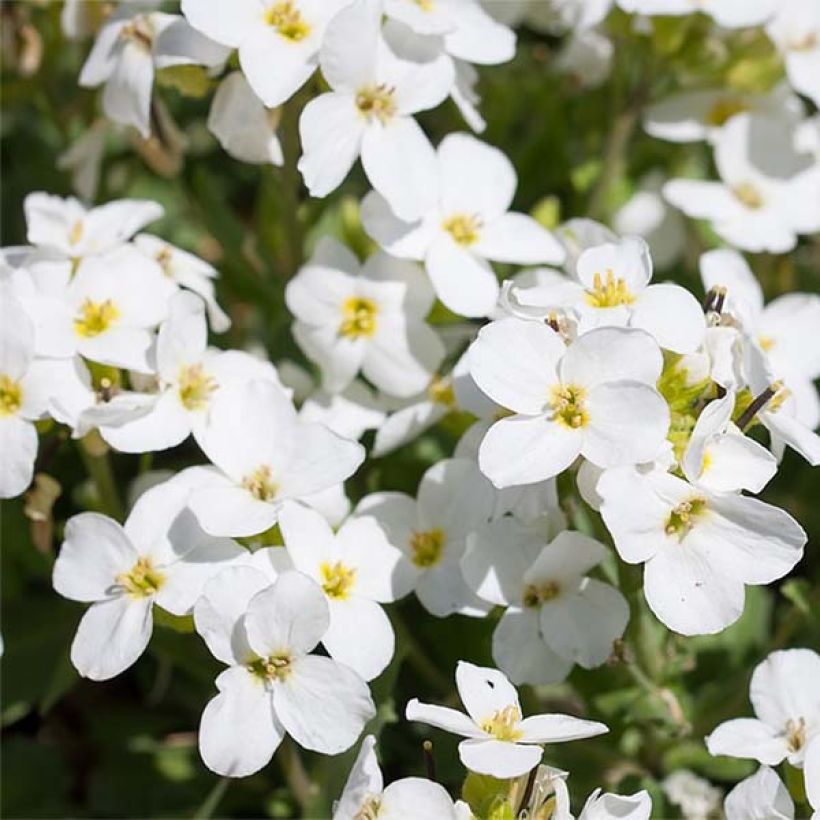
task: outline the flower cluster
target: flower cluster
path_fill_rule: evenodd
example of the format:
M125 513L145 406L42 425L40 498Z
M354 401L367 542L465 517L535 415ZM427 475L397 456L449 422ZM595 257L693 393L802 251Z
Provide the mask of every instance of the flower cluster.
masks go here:
M496 778L493 817L572 818L566 772L542 763L545 746L607 733L589 703L525 717L515 686L561 684L580 670L634 664L627 638L645 603L663 627L681 636L715 636L742 618L748 586L773 585L801 562L808 537L789 512L760 498L789 448L813 466L819 465L820 295L793 291L769 302L743 251L785 253L820 228L820 130L798 94L820 104L820 8L803 0L557 0L548 4L463 0L181 0L180 15L123 2L102 22L78 82L98 88L106 117L148 139L164 117L153 84L216 86L207 126L228 153L246 163L285 164L279 122L293 112L302 153L288 158L312 198L330 196L359 161L370 189L357 204L357 243L319 230L280 293L293 343L267 357L249 346L211 347L208 334L228 334L233 319L218 304L215 266L143 229L164 216L152 200L119 199L97 207L35 191L24 202L28 245L3 249L0 270L0 499L21 497L43 471L49 449L73 439L97 484L95 502L67 520L52 575L56 593L87 606L71 646L70 661L82 677L104 682L128 670L148 648L155 620L188 625L223 666L199 725L199 751L207 768L226 777L246 777L265 767L286 737L309 752L338 755L364 740L332 816L341 820L469 818L480 814L476 800L454 800L432 774L385 783L374 752L381 719L370 684L403 659L395 603L412 595L432 618L483 618L493 669L460 660L454 675L466 713L413 699L402 705L406 719L454 733L468 778ZM470 133L448 133L435 146L415 117L451 99L472 131L483 131L474 69L513 59L519 22L565 37L558 64L586 87L604 82L613 54L604 24L610 12L650 29L652 17L697 13L728 31L762 26L785 62L786 80L765 94L682 89L646 108L642 126L657 140L709 143L719 179L655 178L606 225L590 218L551 220L512 208L519 179L505 152ZM794 817L794 803L772 767L785 762L803 771L807 800L820 812L820 656L808 648L772 652L753 672L750 696L757 716L718 724L705 741L710 754L757 759L763 766L725 797L726 817ZM458 435L452 449L435 448L413 493L399 492L376 475L382 458L448 424ZM106 495L108 455L172 452L181 454L171 475L143 470L127 510ZM688 226L669 206L711 224L713 247L691 253L702 280L697 294L656 274L681 256ZM627 797L594 790L579 819L649 818L653 801L645 789ZM62 26L78 37L86 25L82 3L65 3ZM692 783L671 783L666 791L686 797ZM289 358L301 351L310 372Z

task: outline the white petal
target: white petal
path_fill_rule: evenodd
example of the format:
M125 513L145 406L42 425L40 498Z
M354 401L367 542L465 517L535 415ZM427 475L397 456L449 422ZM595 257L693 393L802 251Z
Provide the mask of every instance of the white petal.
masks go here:
M383 792L379 807L379 820L405 820L410 817L447 819L453 816L453 802L444 787L432 781L416 777L408 777L392 782Z
M487 262L455 243L449 235L438 235L429 247L426 259L426 269L438 296L444 305L457 314L470 317L481 317L489 315L495 307L500 289L494 272Z
M727 721L719 725L706 739L707 748L712 756L723 755L744 758L752 758L769 765L778 765L788 754L788 746L785 738L777 731L760 720L749 718L741 718Z
M383 779L375 753L376 738L372 735L367 735L362 741L359 752L346 781L341 797L334 807L333 820L355 820L366 799L372 796L381 794L383 790Z
M661 347L674 352L684 354L694 352L702 343L706 328L705 320L702 308L691 293L678 285L668 284L649 285L640 295L632 311L630 326L644 330L651 334Z
M0 419L0 498L12 498L22 493L31 484L38 445L38 437L34 424L16 416Z
M331 615L330 626L321 641L333 659L349 667L367 682L375 678L389 665L393 656L395 644L395 637L391 623L380 605L364 598L350 596L346 600L329 602Z
M414 698L408 702L405 712L405 718L409 721L422 722L448 732L471 738L477 738L485 735L468 716L452 708L422 703Z
M336 754L350 748L355 742L366 724L376 713L367 685L352 670L325 657L309 655L292 662L289 676L274 686L274 708L285 729L302 747L325 754Z
M518 213L508 212L493 220L481 229L479 239L474 248L478 254L494 261L521 264L561 264L566 256L563 246L544 228L530 216Z
M808 745L805 752L804 771L805 790L810 804L815 811L815 816L820 809L820 741L816 736Z
M163 394L148 412L134 419L115 426L100 425L100 432L107 443L120 452L133 453L140 453L165 450L176 446L191 434L192 418L179 401L174 389Z
M105 85L103 96L103 108L109 118L122 124L134 126L145 139L151 134L150 109L151 95L154 77L154 69L152 55L140 44L128 40L121 48L112 73Z
M455 31L445 35L445 41L448 52L454 56L471 63L492 65L506 62L512 59L515 53L516 39L514 32L509 28L496 21L478 4L465 4L458 7L458 23Z
M520 709L517 691L502 672L491 668L480 667L465 661L459 661L456 670L456 682L460 697L469 715L475 724L479 726L510 705Z
M724 809L727 820L747 820L751 818L765 817L769 820L792 820L794 816L794 804L786 788L774 770L763 765L755 774L742 781L729 792L724 801Z
M368 234L386 251L394 256L405 259L423 260L428 247L434 236L433 226L430 220L407 222L400 220L392 211L386 199L376 191L370 191L363 200L361 206L361 217L363 225Z
M267 107L275 107L283 104L308 80L315 70L317 63L315 55L318 44L313 36L298 43L289 42L272 27L262 25L253 31L249 37L244 38L239 47L239 60L242 70L255 93ZM276 70L271 70L272 65L276 65Z
M0 347L0 373L17 382L26 372L34 356L35 329L20 301L13 296L9 287L2 286L0 290Z
M257 500L247 491L223 476L217 476L218 486L208 486L193 491L189 503L190 507L203 529L212 536L245 537L264 532L277 522L280 505Z
M579 532L565 531L559 533L551 543L543 547L523 576L524 582L537 584L553 580L563 585L571 585L604 560L607 554L606 548L599 542Z
M209 702L203 712L199 729L199 750L206 767L220 775L232 777L245 777L261 769L268 763L284 737L284 730L274 714L271 695L260 679L256 678L244 667L233 667L222 672L215 682L221 692Z
M526 718L521 722L520 726L523 736L520 742L544 744L564 742L592 737L608 732L608 727L598 722L585 720L562 714L542 714Z
M71 648L71 661L81 676L100 681L112 678L129 668L143 653L151 637L153 623L151 611L152 601L151 597L137 598L125 594L92 604L81 620Z
M491 739L463 740L459 745L459 756L463 764L468 770L481 774L485 774L504 779L517 777L525 774L537 766L543 755L543 751L540 747L532 745L519 745L509 742Z
M182 0L182 12L190 24L206 35L217 41L236 48L253 27L260 24L260 7L256 0L237 0L228 7L219 0Z

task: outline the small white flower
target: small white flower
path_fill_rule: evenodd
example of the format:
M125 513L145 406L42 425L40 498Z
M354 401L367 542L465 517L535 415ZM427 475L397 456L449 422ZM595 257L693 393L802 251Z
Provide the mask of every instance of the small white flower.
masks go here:
M354 517L373 517L386 533L389 543L404 553L417 598L429 612L438 618L457 612L470 615L485 615L489 607L470 590L462 577L459 563L464 551L468 534L487 522L492 512L495 496L492 486L480 473L473 462L465 459L445 459L435 464L426 471L419 485L416 500L400 492L380 492L366 496L355 509Z
M749 818L766 818L766 820L793 820L795 814L794 804L788 791L774 770L767 766L761 766L756 773L737 784L724 799L724 810L727 820L749 820Z
M507 607L493 634L493 659L515 684L540 684L564 680L575 662L587 669L599 666L611 655L614 641L621 636L629 618L629 605L616 588L586 575L608 554L603 545L580 533L565 531L545 546L541 537L506 516L471 536L460 566L465 580L479 596L493 605Z
M153 625L152 608L155 604L177 616L189 612L209 578L223 568L245 560L245 551L232 540L212 538L202 531L185 505L190 489L190 474L183 473L145 492L135 504L124 526L106 516L95 513L82 513L71 518L66 525L65 539L53 570L54 589L66 598L91 604L81 621L71 648L71 660L81 675L96 680L105 680L120 674L139 658L150 640Z
M365 453L360 444L341 438L320 424L310 424L299 421L294 408L282 388L270 382L257 379L241 385L227 386L212 402L209 423L200 443L204 451L215 467L207 470L200 486L194 489L189 504L205 530L216 535L248 536L263 532L276 523L284 500L299 500L338 484L351 476L362 462Z
M500 405L516 413L494 423L481 444L478 461L482 471L498 487L534 483L556 475L573 463L579 454L601 467L652 460L665 438L669 423L669 408L653 387L662 369L662 355L654 339L644 331L619 328L602 328L588 332L566 347L558 334L547 325L510 318L484 326L470 349L471 374L480 388Z
M766 32L783 56L788 78L795 91L812 99L816 105L820 105L820 9L815 3L808 3L803 0L781 0L777 4L774 16L766 27Z
M679 807L684 820L708 820L719 812L722 796L722 791L703 778L686 769L675 770L660 783L664 793L670 802Z
M810 649L792 649L773 652L756 667L751 679L749 696L757 717L734 719L722 723L705 740L711 754L754 759L765 765L774 766L787 759L793 766L802 767L809 745L820 736L820 689L816 686L820 676L820 655Z
M601 793L602 789L598 788L590 794L577 820L649 820L652 809L652 799L647 791L642 790L632 795L621 795L609 793Z
M760 25L770 18L778 6L779 0L616 0L624 11L647 15L682 15L700 12L711 15L717 24L725 28L740 28Z
M565 254L558 241L529 215L509 211L517 183L516 174L510 162L501 151L466 134L451 134L442 141L437 150L437 178L431 181L432 197L423 213L416 215L416 221L406 219L378 190L369 194L362 203L362 219L368 233L388 252L398 257L423 261L438 296L448 308L463 316L488 316L495 307L499 294L499 284L488 260L520 264L561 263Z
M347 779L341 796L334 806L332 820L362 820L381 817L402 820L409 817L428 818L438 820L457 820L460 816L445 789L437 783L418 777L410 777L397 780L385 787L382 774L374 751L376 740L372 734L363 739L359 753Z
M224 776L247 777L266 765L287 732L302 747L325 754L338 754L351 746L376 711L367 686L353 670L326 657L310 654L329 629L328 604L318 584L296 571L284 571L271 586L268 574L250 567L239 567L220 574L208 584L194 609L195 626L215 657L228 666L215 681L220 693L209 702L202 715L199 736L200 753L207 767Z
M327 599L330 621L322 642L333 659L350 667L365 680L371 680L381 674L393 657L395 641L392 625L380 604L391 602L405 595L411 590L414 576L403 553L388 543L382 530L372 517L349 518L335 533L320 514L299 504L285 504L279 518L280 528L294 568L316 581Z
M356 0L336 16L328 27L320 54L322 72L332 90L308 102L301 116L299 126L303 152L298 166L313 197L323 197L339 186L359 156L366 175L372 186L386 198L395 212L407 220L417 219L434 200L436 183L435 156L431 145L412 115L434 107L444 100L453 84L453 66L447 57L420 63L398 59L381 37L381 0Z
M609 731L603 724L560 714L545 714L523 718L516 690L501 672L459 661L456 671L456 684L467 714L445 707L421 703L414 698L406 705L406 719L425 723L466 738L459 745L459 755L463 764L471 771L499 778L513 778L527 773L538 765L543 755L543 745L592 737Z
M335 240L325 239L312 259L286 286L286 303L296 318L293 334L305 353L322 369L324 389L334 394L348 387L359 371L375 386L389 394L406 397L417 393L427 385L444 357L444 347L433 329L424 322L436 297L415 265L394 259L383 252L373 254L361 268L353 254Z

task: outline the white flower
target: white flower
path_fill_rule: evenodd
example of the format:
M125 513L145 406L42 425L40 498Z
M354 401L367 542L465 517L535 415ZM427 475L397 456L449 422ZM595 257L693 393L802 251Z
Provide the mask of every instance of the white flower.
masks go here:
M276 523L283 501L297 500L333 486L350 477L362 462L365 453L361 445L341 438L321 425L301 422L283 389L268 381L254 380L244 384L227 386L212 403L209 423L200 443L204 451L215 467L208 471L200 486L193 491L189 504L205 530L215 535L248 536L263 532Z
M605 471L596 487L603 500L601 513L622 559L629 563L645 563L644 592L649 607L668 628L685 635L712 634L721 631L739 618L744 608L744 585L768 584L789 572L802 557L806 536L796 521L784 511L753 498L729 493L716 494L658 470L642 474L629 467Z
M737 28L761 25L773 14L778 5L779 0L617 0L618 5L625 11L648 15L681 15L702 12L713 17L717 24L726 28Z
M417 597L424 607L436 617L444 617L456 612L471 615L485 615L489 607L474 595L463 580L459 564L468 534L487 522L492 512L495 494L491 485L479 472L474 463L465 459L445 459L435 464L426 471L419 485L416 500L399 492L380 492L366 496L355 509L354 517L373 517L386 533L389 543L406 554Z
M785 760L797 767L802 767L808 746L815 738L820 737L820 690L817 685L820 675L820 655L810 649L792 649L773 652L756 667L751 679L749 696L757 717L734 719L722 723L705 739L710 754L754 759L766 765L774 766Z
M509 211L517 183L515 172L510 162L501 151L466 134L450 134L438 147L436 178L431 181L432 198L415 222L404 217L386 197L372 191L362 203L362 219L368 233L388 252L402 258L423 260L439 299L454 312L466 316L488 316L495 307L499 294L499 284L488 260L521 264L560 263L564 258L563 249L551 234L528 215Z
M211 405L221 390L230 385L241 385L251 380L266 380L280 386L275 367L242 351L222 351L207 348L207 331L204 302L193 293L181 291L170 299L168 317L159 330L156 347L156 361L158 388L151 404L140 417L124 423L106 424L101 418L96 420L103 438L119 451L137 453L160 450L176 446L192 433L198 441L204 441Z
M346 389L360 371L373 385L389 394L406 397L417 393L427 385L444 357L444 347L433 329L424 322L436 297L416 265L395 259L382 252L373 254L361 268L356 257L341 244L325 238L310 261L286 286L286 303L297 320L293 328L295 338L305 352L322 370L324 390L333 393Z
M158 203L147 200L124 199L113 201L92 209L87 209L73 197L63 198L40 192L28 194L24 202L28 241L40 250L73 259L77 259L111 250L126 242L145 225L162 217L164 212L162 206Z
M65 539L53 570L54 589L66 598L91 604L81 621L71 648L71 661L81 675L97 681L114 677L132 665L144 651L150 639L153 625L152 608L155 603L174 615L184 615L192 608L204 585L219 570L245 559L245 551L232 540L212 538L202 531L185 505L190 488L189 475L184 472L174 478L145 492L135 504L124 526L106 516L95 513L82 513L71 518L66 525Z
M386 412L382 409L383 403L362 381L355 381L341 393L329 393L319 389L304 401L299 411L299 416L303 421L323 424L331 430L344 438L359 440L366 431L372 429L380 430L386 418Z
M756 773L737 784L726 797L724 803L724 810L727 820L794 820L794 805L790 795L775 771L767 766L761 766Z
M456 670L456 684L467 714L445 707L421 703L414 698L406 705L407 720L420 721L467 738L459 744L459 755L463 764L471 771L499 778L513 778L527 773L539 764L543 755L542 745L592 737L609 731L603 724L560 714L545 714L523 718L516 690L502 673L494 669L478 667L460 660Z
M652 809L652 799L647 791L642 790L632 795L620 795L608 793L601 793L602 789L598 788L590 794L577 820L649 820Z
M783 56L789 81L796 91L812 99L816 105L820 105L820 9L816 4L798 0L781 0L777 4L774 16L766 27L766 31Z
M409 777L398 780L385 787L374 749L376 741L372 734L363 739L359 753L347 779L341 796L334 806L332 820L363 820L367 818L394 818L398 820L414 817L441 820L455 820L459 817L451 799L444 788L437 783L418 777Z
M507 607L493 634L493 659L515 684L540 684L564 680L575 662L588 669L600 666L611 655L614 641L621 636L629 618L629 605L616 588L586 575L608 554L603 545L580 533L564 531L546 546L539 536L506 516L472 535L460 564L464 578L480 597L493 605Z
M152 88L156 70L181 65L203 65L213 68L222 64L228 55L227 49L193 29L182 16L158 12L134 13L133 7L126 3L108 19L100 31L80 74L79 83L85 87L95 87L105 83L102 102L104 111L109 118L121 124L134 126L145 139L151 134L150 109Z
M333 659L350 667L367 681L380 675L393 657L395 638L391 623L380 604L391 602L405 595L411 590L414 576L403 553L388 543L376 521L369 517L349 518L335 533L320 514L297 503L285 504L279 518L280 528L294 568L316 581L327 599L330 621L322 642Z
M338 187L360 155L365 173L372 186L389 201L394 211L404 219L417 219L434 200L436 183L435 158L431 144L411 115L437 106L447 95L453 83L453 66L446 58L420 63L398 59L381 37L381 0L356 0L336 16L328 27L320 55L322 72L332 90L308 102L301 116L299 126L303 152L298 166L313 197L323 197Z
M470 371L478 386L494 400L516 414L493 423L481 445L478 461L482 471L498 487L533 483L555 476L573 463L579 454L601 467L652 460L660 448L669 426L669 408L653 387L662 369L662 355L654 339L643 331L618 328L602 328L588 332L566 347L558 334L546 325L510 318L484 326L470 349Z
M105 252L83 258L72 275L72 263L43 261L32 264L29 269L39 291L49 299L47 312L36 319L38 342L47 348L50 355L66 358L78 353L89 360L151 374L154 368L149 356L154 340L153 329L167 316L169 298L177 289L176 285L163 275L159 266L127 244Z
M604 83L610 75L615 48L612 41L605 35L593 29L581 29L569 39L561 49L555 61L556 68L561 72L568 75L573 84L580 89L596 88Z
M317 57L329 21L346 4L346 0L233 0L228 5L221 0L182 0L182 12L192 26L217 42L238 50L240 66L255 94L269 107L279 106L286 101L311 77L317 66Z
M721 181L673 179L664 186L663 192L666 200L692 218L708 220L718 235L731 245L750 251L788 252L795 246L798 234L816 232L820 226L820 188L812 159L793 159L793 134L790 124L751 114L740 114L731 119L715 139L715 161Z
M159 265L165 277L181 288L185 288L199 295L206 303L209 322L213 331L219 333L226 331L231 325L230 319L216 302L214 282L219 275L213 266L193 254L174 246L158 237L148 234L141 233L134 238L133 243L138 250Z
M71 172L72 189L85 201L92 201L96 199L107 138L111 127L109 121L101 117L88 128L58 157L56 162L57 168Z
M35 330L22 305L14 296L8 283L0 279L0 498L12 498L23 492L31 483L38 446L38 439L35 422L50 413L60 416L59 410L55 411L54 403L69 403L83 388L82 378L84 369L81 364L73 360L57 360L35 359Z
M247 163L282 165L284 161L281 145L277 135L277 129L280 116L277 109L268 109L256 96L242 73L237 71L230 74L222 81L213 98L207 122L208 129L216 136L224 150L233 157Z
M367 722L376 713L366 684L350 669L326 657L310 654L324 636L329 624L328 605L317 583L298 572L285 570L271 586L269 577L258 569L239 567L220 574L208 584L194 609L195 626L215 657L229 667L215 681L220 693L209 702L202 715L199 736L200 753L207 767L223 776L244 777L266 766L287 732L302 747L326 754L337 754L351 747Z
M703 778L686 769L679 769L666 777L661 784L663 791L670 802L679 807L684 820L708 820L713 817L719 812L723 792Z

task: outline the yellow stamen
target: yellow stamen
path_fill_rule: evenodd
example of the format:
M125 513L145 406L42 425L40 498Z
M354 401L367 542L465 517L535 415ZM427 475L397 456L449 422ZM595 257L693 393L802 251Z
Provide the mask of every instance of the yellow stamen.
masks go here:
M247 665L248 670L257 677L263 681L283 680L287 678L290 673L292 660L290 655L284 654L271 655L266 658L258 658Z
M84 229L83 221L79 219L74 222L71 228L68 235L69 244L73 246L79 242L82 236Z
M384 125L391 120L396 113L395 89L384 84L361 87L356 96L356 106L360 113L369 121L376 119Z
M777 341L772 337L763 335L758 338L759 347L766 352L770 351L775 345Z
M521 720L521 713L517 705L511 704L496 712L489 718L483 721L480 728L498 740L507 741L515 741L519 739L523 736L523 732L517 727Z
M339 334L346 337L355 339L373 336L376 330L376 318L378 311L377 305L373 300L363 297L353 297L346 299L342 305L342 321L339 327Z
M325 562L321 564L320 569L322 580L322 587L325 593L331 598L344 600L348 597L351 587L355 584L356 569L346 567L340 560L332 564Z
M464 214L454 214L443 221L442 228L449 233L455 242L460 245L466 247L476 243L480 237L480 230L483 225L481 218L476 215Z
M551 389L550 404L555 413L555 420L567 427L577 429L586 426L589 421L589 415L585 406L586 392L583 388L573 385L556 385Z
M675 535L681 541L691 531L697 519L707 511L707 501L702 498L696 497L686 501L682 502L675 507L670 514L665 527L666 535Z
M269 7L264 14L264 19L267 24L275 28L281 37L292 42L299 42L308 37L312 29L292 0L285 0L282 2L278 2Z
M178 392L180 401L185 408L194 411L201 410L208 406L211 395L218 386L216 380L204 371L201 364L183 366L180 370L178 378Z
M743 182L732 188L732 192L739 201L748 208L754 210L762 208L765 203L763 196L757 187L752 182Z
M798 721L788 720L786 724L786 738L789 750L792 753L798 752L804 746L806 739L806 724L805 720L802 716Z
M0 417L13 415L18 412L22 404L23 392L20 384L6 375L0 374Z
M115 577L116 582L126 590L128 594L135 598L144 598L156 594L162 586L165 580L165 575L155 568L150 558L141 557L128 572L121 573Z
M451 379L442 379L436 376L427 389L428 396L433 403L442 405L448 408L454 408L456 405L456 399Z
M424 568L435 565L441 558L445 541L445 534L441 529L435 528L425 532L414 532L410 541L411 559L416 566Z
M542 584L530 584L525 588L523 596L523 603L525 607L534 607L539 606L543 603L553 600L559 596L561 592L561 587L556 581L550 581Z
M600 273L594 273L592 290L587 290L585 298L589 305L599 308L606 308L635 303L635 297L631 292L623 278L615 278L612 269L607 269L605 278L601 277Z
M250 492L257 499L263 501L270 501L274 499L278 490L278 485L273 481L270 467L266 465L262 465L249 474L244 477L241 483L242 487Z
M121 316L119 310L112 300L108 299L102 302L94 302L90 298L86 298L79 308L78 316L74 320L75 332L82 337L89 338L95 337L108 330L113 323Z

